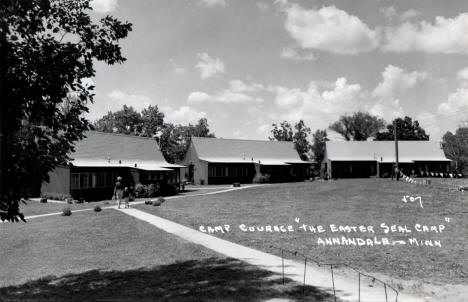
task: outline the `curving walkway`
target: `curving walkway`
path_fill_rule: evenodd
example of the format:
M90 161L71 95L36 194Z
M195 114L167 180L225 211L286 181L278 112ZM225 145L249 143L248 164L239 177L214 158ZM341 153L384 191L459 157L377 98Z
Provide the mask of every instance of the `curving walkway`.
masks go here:
M282 274L282 260L280 257L212 236L182 225L137 209L119 209L119 211L135 218L149 223L160 229L193 243L201 245L214 251L229 257L235 258L278 274ZM397 301L395 293L388 291L386 297L382 287L371 287L361 283L361 295L359 300L357 288L357 280L355 280L335 274L335 289L338 298L344 301L376 302ZM305 283L330 293L333 294L333 289L330 271L313 265L307 265ZM291 260L285 259L284 262L287 272L287 277L297 282L304 283L304 264ZM424 301L423 299L409 296L404 296L400 294L398 301L403 302L420 302Z

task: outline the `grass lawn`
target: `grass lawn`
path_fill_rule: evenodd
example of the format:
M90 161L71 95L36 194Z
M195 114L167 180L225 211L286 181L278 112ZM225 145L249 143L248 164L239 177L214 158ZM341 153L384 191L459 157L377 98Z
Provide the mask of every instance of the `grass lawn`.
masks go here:
M301 285L288 279L283 286L279 276L236 260L226 258L200 246L191 244L168 234L152 226L114 210L108 209L98 213L91 211L73 213L70 217L54 216L32 219L25 223L0 223L0 257L1 261L0 278L0 301L34 300L66 301L71 300L82 301L97 300L116 301L152 300L165 301L263 301L276 298L300 300L303 296ZM307 299L311 301L332 301L330 296L312 287L305 287ZM53 204L40 205L49 207Z
M49 203L41 203L38 201L29 200L24 203L20 203L20 211L26 216L24 217L31 216L52 213L56 212L60 212L66 207L70 207L72 211L80 210L85 209L91 209L98 205L102 208L108 206L117 204L115 200L111 200L95 201L87 203L75 204L64 204L48 202ZM209 193L224 190L230 187L229 185L223 185L197 186L189 185L191 186L186 186L186 190L178 194L178 196L188 196ZM137 199L137 201L151 199L155 199L156 197L151 198L147 198Z
M468 232L468 221L467 216L468 194L459 192L450 192L384 179L352 179L344 180L272 185L221 194L169 200L160 207L139 205L138 208L197 229L201 226L231 225L231 231L227 233L216 233L217 236L271 253L280 254L273 246L302 252L312 258L324 262L343 262L379 276L383 275L404 280L415 280L422 283L430 282L438 285L455 284L466 284L468 280L468 260L466 256ZM239 224L254 225L299 225L293 220L297 217L303 223L310 225L372 225L376 227L376 235L405 240L409 237L425 239L441 240L442 247L388 246L368 247L332 246L317 246L317 237L340 237L344 233L332 233L316 234L297 231L283 234L259 232L246 233L239 230ZM384 235L379 227L383 222L389 225L394 224L413 226L417 223L432 225L445 224L446 228L442 233L416 233L406 234L396 233ZM402 199L404 195L422 196L424 209L417 203L404 203ZM366 233L349 233L343 235L351 237L367 237ZM450 223L445 222L444 217L451 217ZM406 284L400 284L400 288L405 288Z

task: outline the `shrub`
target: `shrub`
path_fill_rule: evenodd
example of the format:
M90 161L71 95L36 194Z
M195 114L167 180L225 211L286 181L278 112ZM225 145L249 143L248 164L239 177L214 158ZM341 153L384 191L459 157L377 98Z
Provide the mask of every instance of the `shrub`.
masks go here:
M97 204L94 208L95 213L96 212L100 212L102 210L100 206L98 205Z
M135 185L134 191L136 198L142 198L147 197L147 187L144 185L140 183L139 183Z
M253 180L253 183L265 183L269 182L269 178L270 179L269 175L264 175L260 173L259 173L257 174L256 174Z
M47 201L47 198L42 197L41 199L40 197L40 203L47 203L48 199Z
M150 184L148 187L147 197L154 197L158 195L159 195L160 191L158 186L154 184Z
M71 216L72 212L70 207L65 207L62 211L62 216Z
M41 197L51 200L56 200L65 201L69 198L71 198L71 196L70 195L65 193L49 192L45 192L41 194Z

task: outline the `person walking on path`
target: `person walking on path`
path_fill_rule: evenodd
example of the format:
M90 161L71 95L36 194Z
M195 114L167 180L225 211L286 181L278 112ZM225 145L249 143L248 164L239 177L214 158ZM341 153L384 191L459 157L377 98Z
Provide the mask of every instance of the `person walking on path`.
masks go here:
M123 207L128 208L129 208L130 191L131 190L127 187L125 187L123 193L123 198L125 202L125 206Z
M120 177L117 177L117 181L115 185L113 198L114 197L117 201L118 199L118 207L120 210L120 205L123 197L124 189L122 181L122 177L118 176Z

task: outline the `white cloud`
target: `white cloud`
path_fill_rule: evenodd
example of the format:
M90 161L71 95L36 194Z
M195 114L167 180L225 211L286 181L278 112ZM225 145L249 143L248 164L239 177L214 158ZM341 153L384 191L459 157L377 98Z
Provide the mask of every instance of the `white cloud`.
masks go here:
M143 95L129 94L123 92L119 90L114 90L106 95L113 101L112 107L116 110L120 109L122 105L132 106L135 110L140 111L154 102L148 97Z
M92 0L90 3L90 4L94 11L101 13L108 13L114 10L117 6L118 5L117 0Z
M454 116L454 119L458 117L460 119L466 119L468 112L468 67L461 70L457 72L457 78L459 82L460 87L456 91L449 94L446 102L441 103L438 107L438 113L444 115L450 115Z
M196 66L200 71L201 75L201 78L204 79L209 78L217 74L226 72L225 71L225 67L223 62L218 58L212 58L205 52L201 53L198 53L198 56L199 60Z
M206 117L206 113L202 111L197 111L187 106L182 106L177 109L174 109L170 107L163 107L161 108L165 115L165 121L177 124L182 124L195 123L201 118Z
M302 90L298 88L276 87L276 93L275 102L282 111L281 119L294 120L304 119L311 122L313 127L322 127L326 126L340 115L353 112L364 108L365 93L359 84L348 84L346 78L339 78L332 84L330 88L324 88L323 83L312 81L306 90Z
M457 78L461 85L461 86L466 87L468 88L468 67L461 70L457 73Z
M223 0L201 0L201 3L208 7L223 6L227 5L225 4L227 3Z
M201 103L208 102L212 101L212 96L206 93L198 91L196 91L189 94L187 101L189 103Z
M380 9L380 11L388 20L392 20L397 17L397 12L394 6L390 6L388 7L384 7Z
M392 65L388 65L382 73L383 79L373 91L373 95L377 97L388 98L394 97L397 94L412 88L423 81L427 78L427 73L418 71L407 72L401 68Z
M285 28L288 32L298 43L302 48L309 49L316 49L339 54L356 54L373 50L378 46L379 38L378 31L371 29L357 17L350 14L333 6L324 7L317 10L313 9L309 10L303 8L296 3L285 8L286 18Z
M443 132L440 126L440 123L434 122L437 121L437 117L435 114L425 111L423 111L418 114L417 114L415 119L417 120L423 129L425 129L428 134L430 134L430 139L432 140L440 138L443 134Z
M468 88L459 88L454 92L449 94L447 101L442 103L438 107L438 113L445 115L454 115L459 114L461 119L463 116L467 117L468 107Z
M463 13L453 18L446 18L439 16L435 18L434 24L423 21L416 23L406 22L397 27L388 27L385 31L386 35L385 42L382 47L383 51L401 52L420 51L430 53L455 54L468 54L468 13Z
M378 115L387 119L392 119L399 116L402 116L404 112L399 99L400 94L413 88L420 83L426 80L428 76L426 72L416 71L408 72L401 68L393 65L388 65L382 73L382 80L374 89L372 93L374 100L373 104L369 105L368 110L371 114Z
M257 5L257 8L261 11L259 12L266 13L269 11L269 5L265 3L261 2L257 2L256 7Z
M399 13L398 13L394 6L389 6L391 7L384 7L380 9L380 12L390 21L396 20ZM421 15L423 14L419 11L414 9L409 9L400 14L400 17L397 19L402 22Z
M188 74L188 71L184 68L178 67L173 69L173 73L177 75L184 75Z
M284 47L286 48L283 48L281 53L281 57L287 59L291 59L301 61L311 61L316 59L314 55L311 53L307 55L302 55L297 52L294 48L288 47Z
M208 94L204 92L197 91L192 93L188 96L187 103L198 103L215 102L227 104L237 104L254 103L258 103L263 102L263 98L251 96L249 93L257 91L260 91L265 89L263 85L254 83L252 84L247 84L240 80L233 80L229 82L229 87L213 95Z
M410 9L402 13L400 17L400 21L405 21L422 15L422 12L419 11L414 9Z

